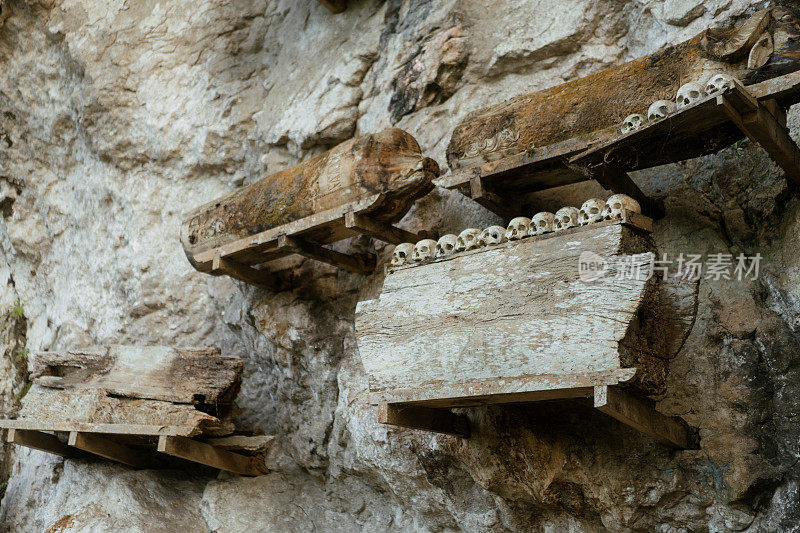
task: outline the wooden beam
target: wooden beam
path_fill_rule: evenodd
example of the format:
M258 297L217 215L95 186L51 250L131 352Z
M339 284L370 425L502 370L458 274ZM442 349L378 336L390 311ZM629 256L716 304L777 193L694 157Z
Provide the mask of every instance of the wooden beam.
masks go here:
M268 271L259 270L232 260L220 257L219 251L213 258L211 274L216 275L223 274L238 280L257 287L268 290L277 290L281 285L277 278Z
M378 407L378 423L452 435L464 438L470 438L470 430L468 420L465 416L452 413L449 409L440 409L400 404L383 404Z
M81 450L136 468L145 468L152 467L154 462L147 454L114 441L91 433L87 433L72 431L69 435L68 444Z
M770 111L749 94L745 89L738 91L733 91L718 97L717 102L725 111L738 128L752 141L763 147L769 155L785 172L787 180L792 188L800 188L800 150L789 135L788 131Z
M475 176L470 179L470 197L476 202L485 208L501 217L506 223L512 219L521 215L519 202L507 200L496 193L487 185L482 177Z
M600 185L616 194L625 194L635 199L640 205L644 214L654 219L658 219L664 217L664 208L663 203L647 196L630 177L627 171L615 164L609 162L589 169L582 169L583 172L588 172L593 179L597 180Z
M358 254L350 255L335 251L320 245L308 242L297 238L280 235L278 238L278 248L289 251L317 261L323 262L348 271L361 274L368 274L374 271L376 264L376 257L372 254Z
M419 235L388 224L381 223L371 219L364 215L355 214L352 210L345 214L345 225L347 228L362 234L369 236L387 243L397 245L405 242L416 243L425 238Z
M697 448L688 426L683 420L677 417L669 417L660 413L656 410L652 401L634 396L618 388L603 385L594 387L594 407L604 413L666 445L682 449Z
M78 451L60 441L55 435L38 431L31 430L9 429L6 440L7 442L54 454L67 458L72 458L81 455Z
M62 431L66 432L75 431L98 433L157 436L158 435L193 436L201 432L201 428L189 425L185 426L165 425L122 424L75 422L67 422L58 423L47 421L43 422L38 420L17 419L13 420L0 419L0 428L24 430L55 431Z
M332 13L335 14L342 13L346 8L346 0L317 0Z
M263 462L263 457L249 457L212 446L212 445L180 437L161 436L158 442L158 451L169 455L234 473L250 476L257 476L269 473Z

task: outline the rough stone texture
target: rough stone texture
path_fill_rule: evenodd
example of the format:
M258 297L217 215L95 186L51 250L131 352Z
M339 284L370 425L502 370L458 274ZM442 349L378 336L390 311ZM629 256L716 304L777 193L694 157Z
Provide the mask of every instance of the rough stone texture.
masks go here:
M333 16L314 0L195 2L188 1L6 0L0 38L0 312L9 313L18 299L23 307L16 335L5 340L0 387L5 414L24 387L25 376L14 354L16 349L55 350L87 344L128 343L214 346L246 360L238 426L277 435L269 476L252 479L176 471L134 471L101 461L64 461L39 452L15 451L0 521L10 531L135 531L390 530L437 531L793 531L800 516L798 481L800 364L797 347L800 333L800 205L788 195L784 178L761 150L746 143L717 155L639 173L635 177L649 193L667 196L667 216L655 225L658 250L669 253L762 253L762 273L756 282L701 280L693 330L672 363L667 393L658 399L661 411L681 415L700 430L701 450L673 452L603 416L575 405L520 405L466 410L475 430L469 441L377 426L374 411L359 397L367 385L354 340L353 314L357 300L377 295L383 276L360 277L303 261L296 266L302 287L276 295L192 271L181 250L177 235L183 213L234 188L280 170L349 137L395 125L408 130L440 164L453 127L467 112L524 92L541 89L656 50L665 43L682 41L709 25L730 23L770 2L671 2L567 1L556 10L537 0L466 1L352 0L345 14ZM408 228L448 232L495 223L496 218L455 193L437 190L418 203L402 223ZM539 195L533 207L552 210L598 193L595 183ZM392 248L358 238L338 248L375 249L385 261ZM790 126L796 132L800 119L790 112Z

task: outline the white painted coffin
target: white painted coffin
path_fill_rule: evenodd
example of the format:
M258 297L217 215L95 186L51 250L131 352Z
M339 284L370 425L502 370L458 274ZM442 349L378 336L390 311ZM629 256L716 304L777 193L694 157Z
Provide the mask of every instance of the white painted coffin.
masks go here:
M616 222L606 222L449 256L420 264L407 265L389 270L379 298L359 303L356 324L359 353L370 383L371 403L415 403L432 406L453 406L587 396L594 385L613 385L630 380L637 374L633 364L644 360L634 337L642 328L636 317L644 301L653 296L655 280L648 280L653 254L650 240L641 228ZM583 279L578 270L582 255L592 254L607 261L605 275L594 280ZM618 275L631 270L639 275Z

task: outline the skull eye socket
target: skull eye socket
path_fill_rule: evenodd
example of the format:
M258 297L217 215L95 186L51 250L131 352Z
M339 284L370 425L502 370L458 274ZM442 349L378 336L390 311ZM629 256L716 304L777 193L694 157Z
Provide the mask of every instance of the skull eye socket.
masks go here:
M590 214L594 215L599 213L599 209L596 207L591 207L589 211Z
M571 217L566 216L562 217L562 221L565 225L566 224L570 222L570 218Z
M449 251L453 249L453 245L448 243L449 244L445 244L444 249L447 251Z
M547 224L545 220L540 220L538 225L543 228L546 227Z
M612 208L616 210L620 210L622 208L622 204L619 202L617 202L613 204Z
M791 14L785 14L780 18L780 22L789 23L793 21L793 18Z
M690 90L689 96L692 98L698 98L699 96L699 92L694 90L692 90L691 92Z
M400 251L399 250L398 255L400 258L404 258L406 257L406 253L402 251Z

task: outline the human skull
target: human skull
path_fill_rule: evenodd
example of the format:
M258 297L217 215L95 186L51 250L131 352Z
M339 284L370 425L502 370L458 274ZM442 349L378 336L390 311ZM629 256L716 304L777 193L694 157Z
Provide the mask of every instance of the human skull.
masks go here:
M454 253L458 237L453 234L448 234L441 237L438 241L436 245L435 252L435 257L440 257Z
M620 131L624 134L640 129L646 121L646 119L643 115L639 114L630 114L623 122Z
M404 264L411 259L414 252L414 244L410 243L401 243L396 246L394 250L393 255L391 262L391 266L399 266Z
M580 212L578 208L572 207L563 207L556 212L554 216L554 231L559 231L573 227L578 226L579 222Z
M622 194L615 194L608 198L605 209L602 217L607 220L621 220L623 217L623 211L641 213L641 208L639 203L634 199L629 196Z
M719 73L710 78L706 83L705 88L705 92L709 95L719 92L723 92L729 89L733 89L737 80L733 77L727 74Z
M475 249L480 246L480 242L481 230L473 228L467 228L458 235L455 250L457 252Z
M703 88L697 82L689 82L679 88L676 98L677 108L683 108L692 105L701 99L704 95Z
M579 221L580 225L585 225L603 220L603 212L607 204L603 200L596 198L591 198L583 203L579 212Z
M508 240L518 240L528 236L529 228L532 221L526 217L517 217L511 220L506 230L505 235Z
M490 226L481 233L479 240L481 246L497 245L506 242L505 228L498 226Z
M554 214L549 212L541 212L534 215L529 231L529 235L540 235L554 231Z
M434 257L435 248L437 244L437 242L431 239L424 239L416 243L412 256L412 260L416 262L422 261Z
M660 120L675 112L677 106L673 102L665 100L659 100L650 105L648 112L648 119L651 121Z

